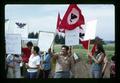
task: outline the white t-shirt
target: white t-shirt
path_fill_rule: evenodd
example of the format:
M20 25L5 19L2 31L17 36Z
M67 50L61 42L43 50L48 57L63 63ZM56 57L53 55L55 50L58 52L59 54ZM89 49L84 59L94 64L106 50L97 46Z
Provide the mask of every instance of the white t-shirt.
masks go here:
M33 55L35 54L32 54L29 59L28 64L29 67L34 67L32 68L38 67L36 66L40 64L40 56L39 55L35 56ZM38 69L27 69L28 72L37 72Z

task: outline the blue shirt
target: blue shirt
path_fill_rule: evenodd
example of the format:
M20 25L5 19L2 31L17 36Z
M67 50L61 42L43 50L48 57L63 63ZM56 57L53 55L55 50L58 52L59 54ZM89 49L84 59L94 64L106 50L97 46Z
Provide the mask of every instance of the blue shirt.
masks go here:
M46 63L42 64L42 66L44 69L45 70L50 70L51 68L51 55L48 53L44 54L46 55L40 57L42 62L43 61Z

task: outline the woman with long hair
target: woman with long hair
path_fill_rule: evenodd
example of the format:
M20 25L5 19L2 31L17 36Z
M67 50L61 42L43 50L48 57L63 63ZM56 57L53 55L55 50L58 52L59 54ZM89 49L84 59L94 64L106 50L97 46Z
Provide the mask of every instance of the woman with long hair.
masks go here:
M92 78L102 78L102 71L103 65L105 54L105 52L102 45L103 44L97 43L96 49L94 54L93 57L91 53L90 53L87 55L91 57L93 61L92 66L91 64L90 74Z

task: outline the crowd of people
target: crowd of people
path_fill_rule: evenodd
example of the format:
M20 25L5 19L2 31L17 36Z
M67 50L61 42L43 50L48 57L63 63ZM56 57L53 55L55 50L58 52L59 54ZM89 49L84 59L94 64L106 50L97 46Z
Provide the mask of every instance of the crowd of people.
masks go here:
M48 50L48 52L41 52L39 47L38 46L34 46L32 42L28 42L26 45L28 46L26 48L22 48L22 53L21 55L13 54L8 54L6 58L7 74L7 78L27 78L32 79L43 78L47 79L45 78L71 78L71 76L73 72L73 68L76 62L77 62L72 55L73 55L72 50L71 52L71 47L64 45L61 47L61 51L58 53L53 52L50 47ZM90 70L90 74L91 78L103 78L108 62L106 54L102 45L98 43L93 57L92 53L88 52L88 56L92 58L92 62ZM110 74L110 78L114 78L115 76L115 57L114 55L111 59ZM51 74L52 65L51 61L54 61L55 63L55 67L54 76L49 75ZM74 77L73 75L72 77Z

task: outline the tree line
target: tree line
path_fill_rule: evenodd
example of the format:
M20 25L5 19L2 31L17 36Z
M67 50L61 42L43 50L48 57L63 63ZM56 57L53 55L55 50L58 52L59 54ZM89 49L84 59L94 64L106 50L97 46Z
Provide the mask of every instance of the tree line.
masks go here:
M65 39L62 35L56 34L55 39L55 43L58 44L65 44ZM28 34L28 38L37 39L38 39L39 33L37 31L36 33L32 32Z
M35 32L32 32L28 34L28 38L37 39L38 37L38 32L34 33Z
M58 44L65 44L65 37L61 35L60 35L57 33L55 37L55 43ZM37 39L38 39L39 33L37 31L36 33L32 32L28 34L28 38ZM100 40L98 41L102 43L102 44L106 44L105 43L102 38L98 37L97 37L89 42L91 43L89 44L94 44L96 40Z

